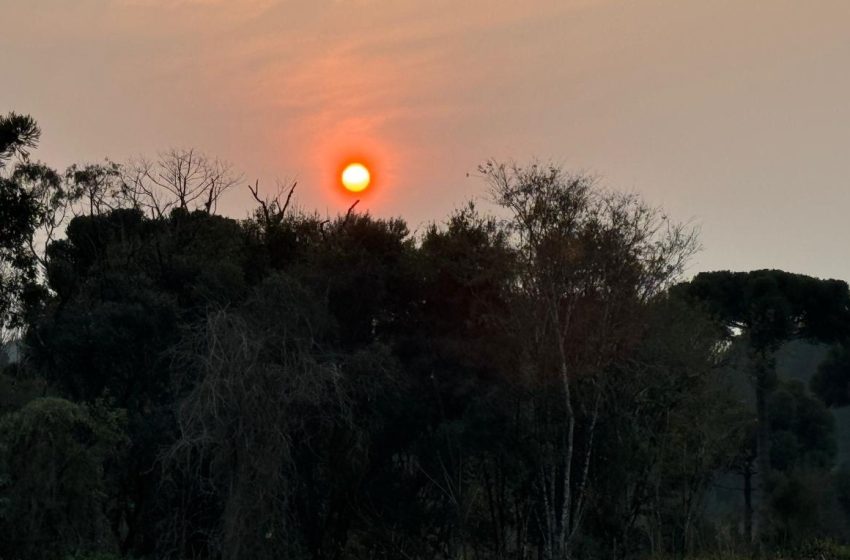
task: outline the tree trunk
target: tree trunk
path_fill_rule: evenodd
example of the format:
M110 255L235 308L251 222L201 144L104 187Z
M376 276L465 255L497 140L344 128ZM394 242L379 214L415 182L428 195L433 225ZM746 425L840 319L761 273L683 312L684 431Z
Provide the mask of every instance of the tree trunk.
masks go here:
M769 483L771 474L770 451L770 430L767 406L767 395L769 388L770 364L766 351L762 350L757 354L755 367L756 371L755 389L756 393L757 425L756 441L757 445L757 471L759 483L759 503L756 509L755 523L753 529L753 534L756 544L760 547L762 538L767 526L767 506L769 490Z
M745 464L743 473L744 483L744 533L747 546L752 546L753 542L753 517L752 494L752 477L753 475L752 462L748 459Z

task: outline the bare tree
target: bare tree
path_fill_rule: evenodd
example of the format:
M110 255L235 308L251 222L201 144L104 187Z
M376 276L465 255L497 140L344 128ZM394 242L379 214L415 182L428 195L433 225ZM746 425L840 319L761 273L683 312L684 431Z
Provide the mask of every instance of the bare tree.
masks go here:
M479 169L490 184L493 199L511 213L508 223L518 253L519 271L515 287L517 304L514 314L517 334L523 341L525 379L535 395L529 409L540 452L536 460L538 496L537 518L543 545L543 557L549 560L570 558L583 515L596 427L603 393L599 377L628 345L641 305L668 286L682 271L686 259L696 250L696 232L671 222L664 215L634 196L603 192L592 177L568 174L555 166L517 166L488 162Z
M282 222L288 209L297 184L294 180L289 187L284 200L284 193L286 190L282 184L278 182L276 194L273 196L260 197L259 192L259 183L257 180L252 187L249 183L248 188L255 200L259 205L255 212L256 216L266 231Z
M147 211L152 217L162 217L173 209L198 210L213 214L222 195L241 181L242 177L234 171L230 165L216 158L212 159L193 149L171 149L159 154L156 160L140 159L130 161L123 170L123 196L129 204Z

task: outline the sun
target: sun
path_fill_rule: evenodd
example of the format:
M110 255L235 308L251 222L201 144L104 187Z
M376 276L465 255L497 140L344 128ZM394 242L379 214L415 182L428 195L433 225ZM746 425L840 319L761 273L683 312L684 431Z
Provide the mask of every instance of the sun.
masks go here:
M364 190L369 186L371 178L370 172L365 165L358 163L351 163L346 166L341 175L341 181L346 190L353 192L360 192Z

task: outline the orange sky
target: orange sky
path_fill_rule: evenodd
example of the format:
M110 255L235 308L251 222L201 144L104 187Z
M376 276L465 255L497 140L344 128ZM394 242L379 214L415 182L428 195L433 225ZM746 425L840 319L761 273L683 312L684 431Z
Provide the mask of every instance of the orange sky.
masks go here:
M276 180L297 179L299 205L325 213L343 212L351 200L332 187L341 156L360 153L374 161L376 184L359 208L381 216L402 215L414 229L485 193L485 184L470 174L484 158L549 159L601 176L605 185L640 193L678 218L701 224L704 249L690 270L774 267L850 280L850 4L847 0L559 1L363 0L0 0L0 110L31 113L45 130L39 157L57 166L109 157L119 160L173 146L195 147L228 160L272 191ZM237 217L245 216L251 199L246 189L230 195L224 210Z

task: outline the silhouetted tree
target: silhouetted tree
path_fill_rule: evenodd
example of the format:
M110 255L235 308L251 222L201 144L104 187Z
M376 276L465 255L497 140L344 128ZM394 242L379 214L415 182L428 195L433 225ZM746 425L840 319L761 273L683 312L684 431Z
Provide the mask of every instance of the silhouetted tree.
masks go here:
M256 183L249 188L259 207L241 222L216 215L216 203L238 178L227 166L191 150L171 150L152 163L73 165L62 174L27 158L40 133L32 119L12 114L0 119L0 301L5 325L19 328L21 359L0 371L0 557L67 560L97 553L137 558L227 558L556 560L695 553L733 540L722 528L710 489L728 470L752 473L756 447L772 469L773 542L788 546L841 532L849 498L846 468L832 473L836 447L830 411L800 385L773 381L774 350L789 337L846 343L849 309L847 284L773 271L705 274L670 290L696 246L695 233L633 196L604 191L593 179L552 166L486 164L480 169L499 208L497 218L469 205L413 234L402 219L378 219L354 210L330 218L293 209L294 185L265 198ZM847 401L846 352L837 346L811 385L833 407ZM746 350L762 409L757 424L730 363Z
M238 184L242 177L233 171L230 165L218 159L212 159L193 149L173 149L160 153L156 160L139 159L132 161L122 168L123 180L123 197L131 207L142 209L151 216L159 218L166 216L173 209L188 211L201 210L207 213L215 212L219 200L224 193Z
M11 112L4 116L0 116L0 169L4 168L7 160L16 155L26 160L29 154L28 150L36 147L40 137L41 131L34 119L27 115L21 115Z
M811 380L811 389L830 407L843 407L850 404L850 348L845 342L832 347L827 357L820 365L816 373Z
M752 378L755 394L757 421L757 466L764 496L768 496L771 475L770 424L768 405L769 395L775 384L775 352L782 343L794 338L830 342L843 338L850 329L850 290L845 282L836 280L823 280L776 270L759 270L747 273L724 271L698 274L692 281L676 288L690 297L700 301L725 325L730 338L742 333L751 349ZM757 510L760 529L767 525L766 506Z
M119 164L108 160L103 164L72 165L66 170L65 179L74 199L82 202L81 214L97 215L126 206L128 202L124 199L125 187L121 179L122 169Z
M603 397L603 381L606 370L632 345L637 325L642 321L640 307L675 280L695 247L694 233L669 222L664 216L635 197L601 192L590 177L569 175L556 167L513 167L490 162L480 169L490 183L494 200L511 213L510 228L517 251L518 275L515 286L516 304L511 311L517 320L515 335L521 338L524 362L519 373L537 395L528 404L537 447L535 454L537 519L544 559L570 558L585 510L596 429Z
M40 135L40 130L31 118L10 113L7 117L0 117L0 221L0 329L20 329L27 321L25 314L40 304L46 296L41 282L46 266L46 248L61 234L74 196L65 187L60 175L44 164L30 162L28 149L36 146ZM15 154L19 158L9 170L5 169L6 160Z

